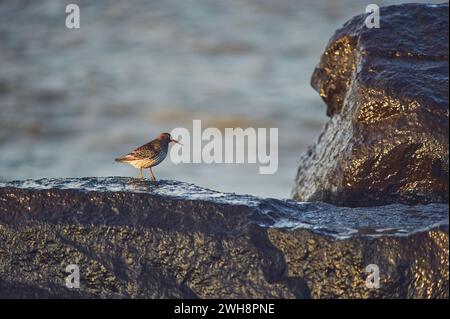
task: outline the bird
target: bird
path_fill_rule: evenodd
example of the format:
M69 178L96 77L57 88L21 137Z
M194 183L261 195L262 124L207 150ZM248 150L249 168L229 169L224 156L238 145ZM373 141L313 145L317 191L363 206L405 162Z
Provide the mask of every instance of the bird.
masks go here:
M150 173L150 177L152 181L156 181L156 178L151 168L161 163L165 159L167 155L170 142L178 143L178 144L182 145L178 140L173 139L169 133L160 133L157 138L137 148L123 157L119 157L114 160L117 162L126 163L135 167L140 170L140 176L142 180L144 178L143 174L143 170L148 168Z

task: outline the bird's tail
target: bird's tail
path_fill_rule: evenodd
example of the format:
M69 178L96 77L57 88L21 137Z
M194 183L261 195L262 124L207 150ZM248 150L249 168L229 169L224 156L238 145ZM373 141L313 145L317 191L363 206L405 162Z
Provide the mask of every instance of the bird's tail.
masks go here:
M115 158L114 161L117 162L122 162L126 159L123 157L118 157L120 158Z

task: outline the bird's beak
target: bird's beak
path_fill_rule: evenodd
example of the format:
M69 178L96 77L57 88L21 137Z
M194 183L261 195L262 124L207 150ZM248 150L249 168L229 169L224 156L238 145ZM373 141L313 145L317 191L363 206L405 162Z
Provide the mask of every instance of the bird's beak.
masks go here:
M172 139L169 141L182 145L184 145L178 141L174 139Z

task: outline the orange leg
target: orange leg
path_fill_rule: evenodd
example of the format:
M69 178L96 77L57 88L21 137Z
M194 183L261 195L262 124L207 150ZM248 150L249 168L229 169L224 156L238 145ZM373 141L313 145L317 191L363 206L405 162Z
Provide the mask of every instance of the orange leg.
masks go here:
M152 170L151 166L149 169L151 176L150 174L151 180L156 181L156 177L154 175L152 171Z

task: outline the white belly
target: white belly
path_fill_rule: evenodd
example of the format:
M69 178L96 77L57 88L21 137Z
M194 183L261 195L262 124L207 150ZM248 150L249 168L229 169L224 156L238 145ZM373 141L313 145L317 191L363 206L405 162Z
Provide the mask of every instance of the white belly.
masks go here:
M154 166L152 161L145 159L143 160L139 160L127 161L127 163L135 167L140 169L141 168L148 168L152 166Z
M159 155L158 157L151 159L137 159L128 161L126 162L133 166L140 169L143 168L143 169L155 166L162 162L165 158L167 154L167 150L166 152L162 151Z

